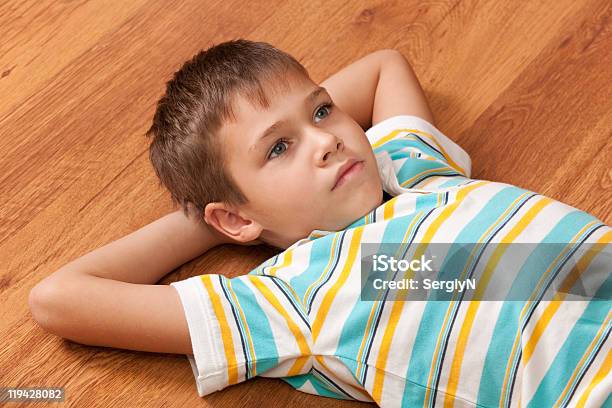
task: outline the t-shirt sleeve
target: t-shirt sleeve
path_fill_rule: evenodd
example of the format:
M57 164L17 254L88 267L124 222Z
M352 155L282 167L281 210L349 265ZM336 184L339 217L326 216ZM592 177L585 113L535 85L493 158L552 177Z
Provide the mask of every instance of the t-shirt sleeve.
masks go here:
M467 152L433 125L422 118L410 115L398 115L386 119L376 124L367 131L366 135L376 155L388 154L393 163L397 177L401 187L409 188L432 176L460 176L469 178L471 174L471 159Z
M204 396L258 375L280 378L308 373L312 366L311 356L312 342L310 322L301 301L290 286L278 277L258 275L244 275L230 279L219 274L206 274L171 283L178 292L188 324L193 353L187 355L193 371L199 396Z

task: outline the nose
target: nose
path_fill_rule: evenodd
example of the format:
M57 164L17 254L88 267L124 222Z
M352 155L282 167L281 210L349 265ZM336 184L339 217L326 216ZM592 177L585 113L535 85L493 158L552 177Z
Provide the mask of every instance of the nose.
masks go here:
M328 164L331 157L339 151L342 151L344 148L344 144L342 139L331 133L325 132L321 132L317 136L318 144L315 155L315 162L320 166L324 166Z

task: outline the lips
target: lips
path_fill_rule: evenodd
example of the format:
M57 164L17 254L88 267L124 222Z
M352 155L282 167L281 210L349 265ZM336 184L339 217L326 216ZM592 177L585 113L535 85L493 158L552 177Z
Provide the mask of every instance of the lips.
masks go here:
M339 169L336 176L335 183L331 190L333 190L337 187L338 183L340 180L353 166L362 161L355 159L348 159Z

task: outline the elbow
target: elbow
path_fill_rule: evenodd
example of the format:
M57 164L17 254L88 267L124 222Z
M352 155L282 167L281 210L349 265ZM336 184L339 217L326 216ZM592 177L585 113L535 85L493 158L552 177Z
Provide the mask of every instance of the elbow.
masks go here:
M416 78L416 74L409 60L400 51L393 49L385 49L378 51L381 53L380 57L383 64L387 64L401 67L406 70L410 72L410 74Z
M28 300L30 312L35 322L46 331L56 334L56 315L55 311L61 295L59 286L55 280L47 278L40 282L30 290Z
M407 63L408 62L405 56L399 50L389 48L383 49L382 49L375 52L379 53L382 58L387 59L395 60L400 59Z
M397 54L401 55L401 52L395 49L389 48L385 48L377 51L378 52L382 54L397 55Z
M369 56L381 66L391 61L403 59L406 63L407 61L406 59L400 51L394 49L388 48L379 49L370 53Z

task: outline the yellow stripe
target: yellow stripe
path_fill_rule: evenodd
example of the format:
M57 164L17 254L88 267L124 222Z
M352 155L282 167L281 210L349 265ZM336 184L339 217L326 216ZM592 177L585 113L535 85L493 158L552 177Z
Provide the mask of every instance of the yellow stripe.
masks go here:
M377 401L381 400L384 384L384 372L387 362L390 348L397 325L402 313L403 305L406 295L402 296L402 292L399 292L399 300L395 298L381 342L378 355L377 356L376 367L380 369L375 372L373 391L373 398ZM424 253L424 249L420 249L424 246L423 242L416 250L413 259L419 258L422 253ZM413 276L413 272L409 270L403 277L403 279L411 279Z
M608 353L602 365L587 388L584 390L582 395L577 405L577 408L584 407L586 402L592 391L603 379L607 377L609 373L612 368L612 348Z
M268 274L266 275L275 276L276 276L277 271L282 268L286 267L292 263L292 261L293 249L290 249L283 254L283 263L280 265L275 266L270 268Z
M518 321L521 322L533 302L532 298L545 279L549 272L565 254L569 249L571 244L575 243L579 237L595 223L594 221L588 223L579 231L575 234L571 241L567 243L568 245L553 261L538 283L530 298L523 307L519 315ZM510 355L507 361L506 369L502 386L502 390L504 390L501 395L500 402L500 408L506 405L506 394L505 390L507 389L514 360L521 342L521 331L517 330Z
M434 233L438 229L439 225L452 215L458 206L472 190L487 184L490 182L484 181L480 181L469 185L458 190L457 195L457 200L452 204L448 206L445 210L432 224L430 230L435 227ZM425 404L428 404L429 399L431 395L431 390L428 386L425 392ZM429 377L427 380L428 384L430 384L432 380L432 370L429 370ZM422 239L426 244L430 239L429 235ZM440 346L440 337L438 337L438 343L436 346L436 350L438 350ZM420 254L415 256L418 257Z
M443 155L454 169L458 170L462 173L466 173L464 169L460 167L457 163L453 161L451 157L445 150L442 146L432 134L418 130L415 129L410 132L414 133L430 138L432 142L436 145Z
M373 322L378 303L378 299L381 295L380 292L377 296L377 301L372 303L372 304L366 325L366 329L359 348L357 356L357 360L361 361L363 353L365 349L365 345L367 342L368 334L371 330L371 326ZM357 370L356 375L359 377L361 374L361 364Z
M560 401L563 400L569 391L573 382L581 369L584 365L588 357L592 352L599 340L603 334L609 327L611 321L612 315L612 311L610 311L607 316L596 335L583 355L581 359L574 369L573 373L567 382L565 387L554 406L556 407L560 405Z
M256 368L256 364L257 360L254 348L252 337L250 332L249 327L246 323L246 318L234 291L231 284L231 279L228 279L227 282L230 293L234 301L234 303L240 315L243 322L245 322L245 326L244 327L246 335L251 356L253 356L253 360L251 361L253 373L257 373Z
M407 296L407 291L397 293L399 299L395 299L381 343L380 349L377 358L376 367L378 368L375 372L373 390L372 394L375 401L380 401L382 395L384 384L384 370L386 366L390 347L398 321L401 315L405 300ZM488 183L485 181L480 181L462 188L458 192L455 201L443 209L438 217L434 219L428 228L414 254L412 258L418 258L424 253L432 238L441 226L451 215L470 192L483 185ZM414 273L409 269L402 279L411 279Z
M406 130L404 129L399 129L393 131L389 133L385 136L380 138L379 140L372 144L372 149L373 149L377 148L391 140L395 138L397 134L402 132ZM410 140L416 140L416 139L408 137L404 137L405 139Z
M444 167L440 167L424 171L415 175L409 179L404 181L399 186L404 187L409 184L421 177L428 174L434 173L445 170L457 170L451 167L445 166ZM416 188L423 188L421 187L413 187Z
M397 197L390 199L386 204L385 202L383 213L383 219L386 220L393 218L394 212L394 208L397 201Z
M228 385L236 384L238 381L238 377L237 364L231 330L227 322L223 306L222 306L220 297L214 289L211 279L212 279L212 275L201 275L200 277L207 291L213 307L215 314L220 326L224 348L225 355L228 365Z
M501 245L497 245L486 266L481 279L475 293L475 299L482 298L483 294L486 289L495 270L508 247L506 244L512 243L520 233L524 231L527 227L546 205L550 204L552 200L544 198L531 207L500 241ZM480 301L476 300L469 303L468 309L458 337L445 394L444 408L449 408L454 405L455 399L453 396L456 392L460 377L462 364L465 351L474 321L480 305Z
M374 322L374 317L380 301L379 299L383 296L383 291L378 291L376 301L372 305L366 326L365 332L361 342L357 357L358 362L362 360L369 333L373 330L372 326ZM424 211L419 211L405 230L401 243L405 243L407 239L411 234L414 229L414 227L422 218ZM360 364L357 368L356 376L360 378L362 368L366 366ZM398 253L403 249L402 244L398 248ZM389 279L391 279L391 273L389 273ZM399 256L397 251L395 255Z
M414 133L429 138L432 143L437 147L446 159L451 166L455 169L466 175L465 170L455 163L447 152L443 148L438 142L436 138L432 135L426 132L421 131L416 129L398 129L389 133L388 135L383 137L373 144L372 143L372 148L374 149L395 138L397 134L401 132L405 132ZM405 135L401 137L401 139L418 141L416 138Z
M433 176L435 177L431 177L415 185L414 188L422 189L426 186L433 183L433 182L438 181L438 179L442 177L446 178L446 176Z
M354 264L359 247L364 226L353 228L353 235L351 241L347 258L342 271L338 279L325 295L319 308L312 328L313 341L316 342L322 327L324 323L332 303L340 287L346 282Z
M582 274L589 266L597 254L604 248L602 244L597 250L589 249L587 253L581 257L572 270L564 280L559 290L555 295L555 299L548 304L545 310L538 320L529 339L524 347L522 356L523 366L528 363L536 347L538 342L553 318L567 294ZM596 244L600 244L608 242L612 236L612 231L609 231L598 240Z
M589 249L587 253L579 260L569 275L565 279L559 290L560 293L555 293L555 298L561 301L551 301L544 313L546 318L542 317L534 330L539 329L540 322L544 321L540 330L543 332L552 318L552 314L556 312L564 298L583 272L587 269L597 254L604 248L604 244L610 243L612 236L612 231L608 231L598 239L595 245L597 249ZM571 384L578 374L578 372L583 365L588 355L594 346L595 339L589 348L582 357L557 400L558 405L569 391ZM534 337L536 343L542 333L537 333L535 337L533 334L526 346L530 346ZM607 315L606 322L610 321L610 314ZM536 344L533 344L531 352L535 349ZM605 322L603 327L608 326ZM552 310L550 313L548 309Z
M301 374L301 370L308 361L312 353L308 345L308 342L300 329L272 292L257 276L251 275L247 275L253 284L284 319L297 342L302 357L297 358L287 375L289 376L293 376Z
M303 374L303 368L309 361L311 357L311 355L305 355L307 356L302 356L297 358L290 370L288 372L287 376L291 376Z
M523 216L500 241L501 245L497 245L490 261L489 261L480 281L482 284L478 286L475 292L475 298L482 298L485 290L489 283L501 258L508 247L507 244L513 243L518 236L529 226L538 214L548 205L552 203L551 199L547 197L544 197L530 208Z
M428 384L433 380L433 374L435 367L437 364L437 359L441 345L442 338L442 334L449 323L451 312L455 304L455 300L456 295L453 295L453 299L447 309L444 319L442 327L443 328L438 336L434 352L434 356L429 371ZM507 215L511 213L514 208L528 193L526 192L517 197L498 218L495 223L491 224L478 240L479 243L483 238L487 236L505 219ZM463 271L461 273L461 280L467 275L469 266L483 244L481 243L473 248L469 256ZM426 391L426 397L429 398L429 397Z

